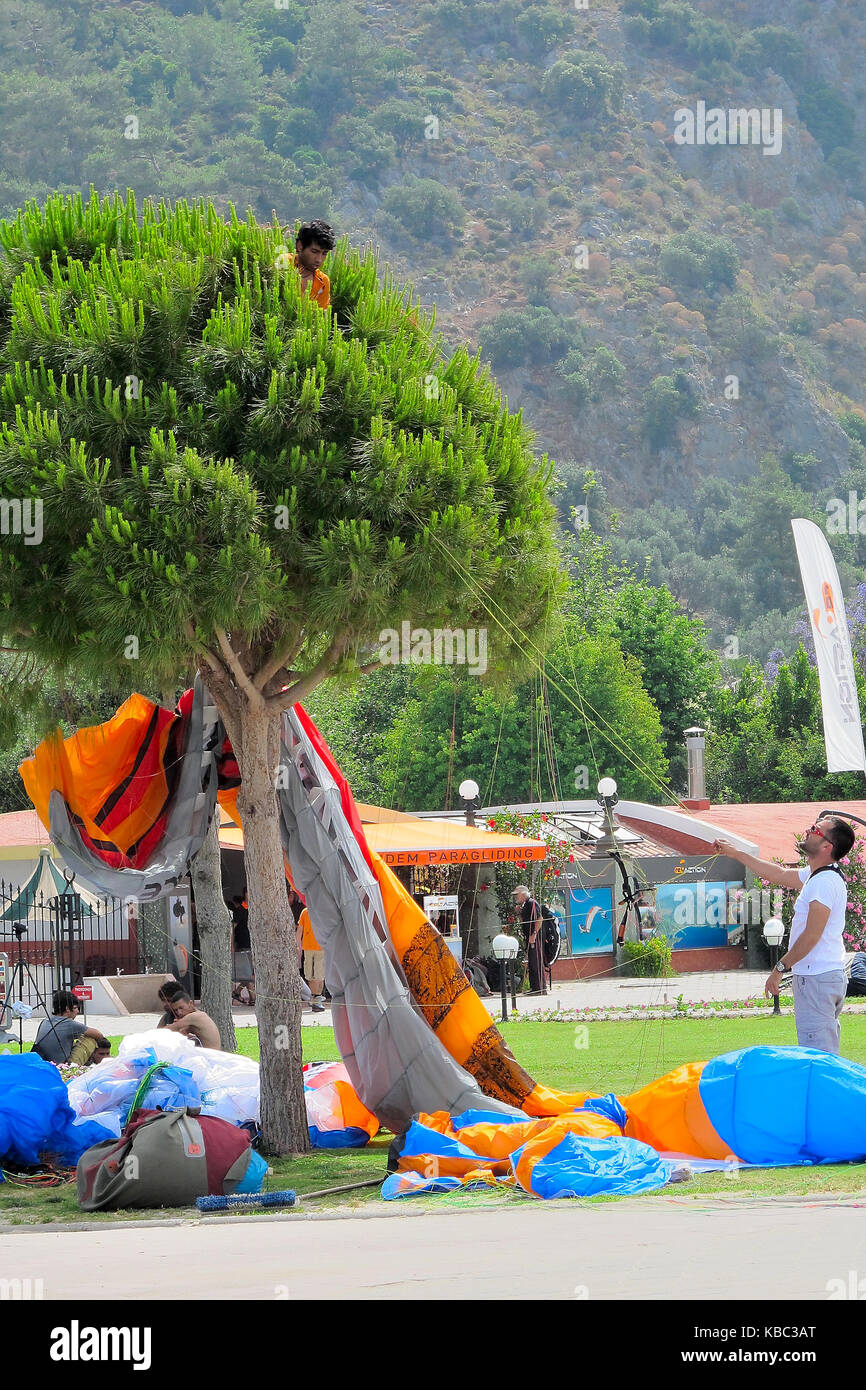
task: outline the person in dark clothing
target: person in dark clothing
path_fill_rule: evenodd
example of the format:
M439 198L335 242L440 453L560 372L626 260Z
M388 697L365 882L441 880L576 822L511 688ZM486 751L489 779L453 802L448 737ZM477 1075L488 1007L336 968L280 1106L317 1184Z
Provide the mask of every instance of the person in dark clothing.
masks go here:
M44 1060L56 1063L71 1063L87 1066L97 1064L110 1055L110 1042L99 1030L90 1028L76 1016L80 1013L79 1002L71 991L61 989L54 992L52 1002L52 1013L40 1024L32 1050Z
M541 908L533 898L529 888L520 884L513 892L520 915L525 941L529 973L530 993L540 993L543 985L543 963L541 930L542 922Z

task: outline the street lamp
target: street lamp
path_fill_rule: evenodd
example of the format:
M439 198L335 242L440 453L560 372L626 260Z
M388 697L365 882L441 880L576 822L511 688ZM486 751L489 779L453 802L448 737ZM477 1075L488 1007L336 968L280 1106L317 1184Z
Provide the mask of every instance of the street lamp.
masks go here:
M763 935L771 953L771 963L774 969L779 959L781 943L784 937L785 929L783 921L779 918L774 917L767 920L763 925ZM774 995L773 1012L775 1016L781 1013L779 994Z
M618 800L616 781L611 777L602 777L597 784L597 801L604 814L604 831L593 847L591 858L603 858L612 851L616 851L618 847L614 833L619 824L618 820L612 811Z
M610 810L618 801L617 782L611 777L604 777L599 780L597 786L598 800L600 805Z
M473 828L475 824L475 811L480 808L479 789L478 784L472 779L466 779L459 784L458 793L464 802L466 825Z
M519 947L516 938L505 933L500 933L493 939L492 946L494 957L500 962L500 970L502 1022L507 1021L507 990L510 980L513 960L517 957Z

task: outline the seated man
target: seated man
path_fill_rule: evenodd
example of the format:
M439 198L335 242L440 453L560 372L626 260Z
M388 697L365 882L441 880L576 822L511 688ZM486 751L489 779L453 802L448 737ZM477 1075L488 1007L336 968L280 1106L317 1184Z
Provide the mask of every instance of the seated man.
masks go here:
M156 1027L163 1028L175 1021L175 1016L172 1007L175 1000L186 993L181 985L175 980L167 980L158 991L159 1002L164 1006L164 1011Z
M67 990L56 990L52 999L52 1013L40 1024L32 1050L45 1060L56 1063L70 1063L86 1066L100 1062L110 1055L110 1043L99 1030L87 1027L85 1023L77 1018L79 1004L73 993Z
M194 1003L186 992L182 991L172 998L169 1006L174 1016L174 1022L165 1025L169 1031L177 1031L197 1041L201 1046L215 1050L221 1050L221 1042L218 1030L213 1020L204 1012L196 1009Z

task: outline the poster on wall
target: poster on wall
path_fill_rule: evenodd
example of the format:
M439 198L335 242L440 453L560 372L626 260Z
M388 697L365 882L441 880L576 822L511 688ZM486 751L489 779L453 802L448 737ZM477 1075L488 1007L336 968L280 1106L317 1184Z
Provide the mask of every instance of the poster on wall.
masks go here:
M181 888L169 897L169 963L175 977L185 990L192 993L192 929L190 896L188 888Z
M570 899L571 951L573 955L606 954L612 952L614 931L612 893L609 887L591 889L571 889L569 895Z

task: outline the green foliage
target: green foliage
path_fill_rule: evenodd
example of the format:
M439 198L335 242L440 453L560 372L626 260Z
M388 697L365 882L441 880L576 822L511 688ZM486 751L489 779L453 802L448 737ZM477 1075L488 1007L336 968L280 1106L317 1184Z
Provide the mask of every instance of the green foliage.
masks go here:
M550 283L555 273L556 267L547 257L531 257L521 262L517 275L518 282L524 290L530 303L537 305L546 303Z
M680 760L684 728L705 723L711 704L711 696L719 677L719 664L715 655L708 650L704 622L684 615L669 590L652 586L644 581L633 581L619 587L612 599L607 615L599 619L602 627L616 637L624 652L639 661L644 685L651 695L660 715L666 752L669 759Z
M746 32L737 46L737 61L747 72L759 74L768 68L786 78L789 83L797 84L808 69L808 50L805 42L789 29L776 25L765 25Z
M544 98L561 113L581 120L619 111L623 102L625 87L625 67L620 63L611 63L600 54L571 50L568 58L557 61L546 71L541 88Z
M713 318L712 329L713 338L724 351L747 362L757 363L774 355L778 349L778 339L768 321L756 311L748 294L744 292L738 292L728 296L721 301Z
M493 201L494 215L505 220L514 232L524 236L535 231L543 224L545 215L544 202L532 197L523 197L518 193L509 191Z
M849 411L840 416L839 423L845 432L853 439L866 447L866 416L859 412Z
M465 213L457 193L437 180L410 176L401 183L388 188L381 202L381 216L385 225L395 225L399 229L417 238L433 238L448 242L461 231L465 223Z
M379 631L408 619L430 625L479 625L492 591L512 633L542 632L559 585L545 485L548 465L535 459L521 418L509 415L487 373L462 349L446 355L406 291L379 277L376 261L341 244L329 259L334 313L317 310L282 259L280 229L219 217L211 205L146 206L139 221L133 197L101 201L54 197L44 210L35 205L0 227L2 281L9 304L0 329L0 482L3 497L35 497L44 503L44 535L39 546L5 535L0 550L0 587L7 631L40 660L123 678L129 674L127 635L139 638L136 678L154 683L219 649L218 633L230 632L255 672L277 648L293 649L293 668L325 674L352 669L377 647ZM497 628L490 633L490 667L511 659ZM439 383L435 397L424 388L432 374Z
M676 436L676 425L679 420L694 418L699 412L699 404L687 372L677 368L671 375L660 375L653 378L644 396L643 425L644 434L652 450L658 450L672 442Z
M547 308L534 306L523 310L507 310L485 323L479 335L482 353L495 367L508 367L555 361L564 354L570 339L569 329L562 319Z
M640 978L667 978L677 975L672 963L672 945L664 936L655 936L643 941L625 941L622 948L625 964L624 975Z
M698 288L711 291L723 285L734 286L739 268L739 255L732 241L728 237L714 236L695 229L684 233L674 235L664 241L660 252L659 267L662 282L681 289Z
M853 145L855 137L855 113L839 91L820 78L807 83L798 94L798 111L800 118L820 145L826 157L838 147L848 147Z

